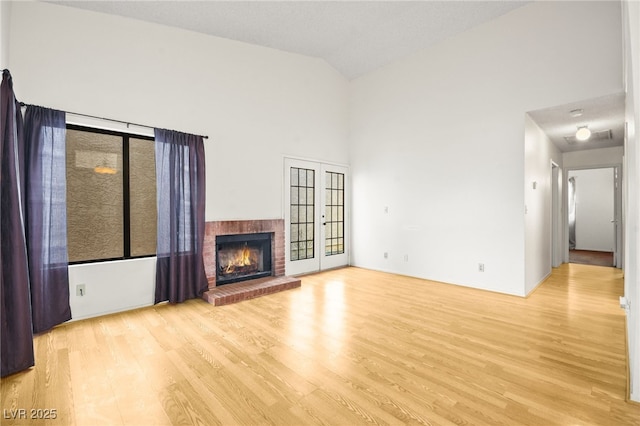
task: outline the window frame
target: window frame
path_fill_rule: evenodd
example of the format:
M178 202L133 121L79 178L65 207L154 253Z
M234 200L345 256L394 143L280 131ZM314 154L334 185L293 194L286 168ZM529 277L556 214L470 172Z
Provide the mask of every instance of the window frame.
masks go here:
M130 179L130 161L129 156L130 138L137 139L146 140L155 142L155 138L150 136L130 133L114 130L110 130L68 123L65 129L70 130L121 137L122 139L122 169L123 177L122 181L123 207L122 213L123 217L123 256L110 258L91 259L75 261L69 261L68 265L74 265L107 262L111 261L137 259L148 258L157 256L157 252L152 254L131 256L131 222ZM67 233L69 232L67 227Z

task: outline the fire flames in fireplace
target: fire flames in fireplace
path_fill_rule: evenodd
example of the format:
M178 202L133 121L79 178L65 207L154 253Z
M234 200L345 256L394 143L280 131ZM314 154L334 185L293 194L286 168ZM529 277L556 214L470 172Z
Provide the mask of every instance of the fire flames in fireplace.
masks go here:
M224 270L224 274L248 274L256 272L259 270L259 264L258 260L259 256L258 250L249 248L246 243L242 247L227 254L226 265L225 267L224 262L221 266Z

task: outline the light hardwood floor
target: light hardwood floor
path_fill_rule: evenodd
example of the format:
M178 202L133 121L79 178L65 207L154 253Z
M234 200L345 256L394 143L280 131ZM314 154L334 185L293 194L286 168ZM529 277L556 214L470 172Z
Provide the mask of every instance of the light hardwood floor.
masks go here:
M197 299L177 306L163 305L64 325L35 338L36 368L2 379L2 424L117 425L186 424L304 425L417 424L518 425L640 425L640 405L625 402L626 380L624 315L617 302L622 292L621 272L617 269L573 264L560 267L527 299L354 268L346 268L304 277L301 288L218 308ZM18 410L56 409L57 418L52 421L6 419Z

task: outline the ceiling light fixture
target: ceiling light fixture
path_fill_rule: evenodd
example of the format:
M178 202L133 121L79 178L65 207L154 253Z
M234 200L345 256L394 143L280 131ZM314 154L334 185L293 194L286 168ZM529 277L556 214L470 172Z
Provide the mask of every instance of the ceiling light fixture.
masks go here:
M113 168L106 166L97 166L94 168L94 172L100 174L116 174L117 172L117 170Z
M591 132L586 125L584 126L578 127L577 132L576 130L575 136L578 141L584 141L588 140L591 136Z

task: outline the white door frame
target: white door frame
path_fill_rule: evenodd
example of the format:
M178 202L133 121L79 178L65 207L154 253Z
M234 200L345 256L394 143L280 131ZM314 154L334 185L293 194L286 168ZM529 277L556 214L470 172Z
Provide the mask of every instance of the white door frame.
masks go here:
M551 248L551 267L558 267L562 263L563 257L563 233L561 228L562 220L562 178L562 169L551 159L551 236L550 240Z
M624 248L622 241L622 237L624 234L624 224L622 220L622 165L618 163L611 164L594 165L566 168L563 178L563 187L568 189L568 180L571 171L581 170L604 169L609 168L613 169L614 177L614 217L612 221L615 224L614 229L614 266L617 268L623 268ZM568 201L566 191L563 191L563 205L564 211L563 216L564 236L563 240L564 248L564 262L569 263L568 226Z
M614 167L614 203L615 237L614 267L622 269L623 267L624 252L623 235L623 206L622 199L623 195L622 188L622 165L618 165Z

